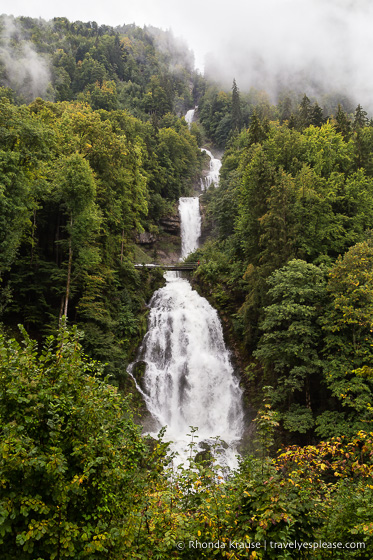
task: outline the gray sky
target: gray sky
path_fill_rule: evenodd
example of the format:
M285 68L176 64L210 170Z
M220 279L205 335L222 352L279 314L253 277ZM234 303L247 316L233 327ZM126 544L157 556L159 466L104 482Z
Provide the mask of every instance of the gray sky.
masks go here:
M276 76L280 75L285 83L306 72L316 80L321 80L328 89L339 88L354 93L361 103L373 105L373 2L369 0L256 0L189 0L185 3L174 0L133 0L129 2L114 0L67 0L56 2L52 0L0 0L0 12L49 19L58 16L66 16L69 20L95 21L100 24L119 25L125 23L134 23L141 26L149 24L164 29L171 29L176 37L182 37L195 54L197 67L203 72L205 57L208 52L208 66L219 78L231 83L234 76L240 88L253 86L266 88L270 93L276 90Z

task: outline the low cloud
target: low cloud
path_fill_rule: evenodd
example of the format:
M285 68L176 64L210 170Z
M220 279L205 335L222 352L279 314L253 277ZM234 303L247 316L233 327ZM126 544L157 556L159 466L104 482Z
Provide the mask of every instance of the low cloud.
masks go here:
M280 89L293 89L317 96L330 92L338 92L353 98L373 112L373 78L371 56L373 49L373 36L371 32L373 21L373 5L366 0L263 0L259 2L233 2L229 15L225 18L224 31L220 25L220 41L214 41L214 48L206 57L205 71L207 76L222 81L229 86L234 76L241 90L247 90L253 87L266 90L275 101ZM232 18L232 13L240 16Z
M185 40L179 37L175 37L171 30L165 31L152 26L145 26L146 31L153 37L156 47L167 57L170 71L179 71L184 67L192 70L194 66L194 57L193 52L189 49Z
M2 15L0 21L0 69L3 85L10 87L19 94L23 96L26 101L30 101L39 96L45 97L51 78L48 62L44 57L37 53L32 42L27 40L21 26L11 17Z

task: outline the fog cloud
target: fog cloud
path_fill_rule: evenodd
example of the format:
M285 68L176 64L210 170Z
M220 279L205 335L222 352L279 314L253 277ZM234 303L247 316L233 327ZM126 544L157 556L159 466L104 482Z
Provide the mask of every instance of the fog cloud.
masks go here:
M64 16L72 20L92 21L115 26L133 22L138 26L148 25L172 30L175 37L183 37L194 53L197 65L203 72L204 59L208 75L224 81L227 87L231 87L234 76L241 91L251 87L266 89L273 99L282 86L305 91L311 96L327 91L339 91L353 97L373 113L373 77L371 57L373 50L373 2L369 0L251 0L189 0L186 4L172 0L137 0L133 2L119 2L115 0L80 2L69 0L62 2L35 0L13 0L11 8L16 11L15 15L25 15L50 19L56 16Z
M2 79L3 84L10 87L23 96L27 102L39 96L45 97L50 80L50 74L47 61L35 51L33 44L25 39L23 32L20 26L16 23L12 17L1 16L0 47L0 56Z
M185 40L179 37L174 36L171 30L167 33L153 26L146 26L146 29L153 38L156 46L167 58L169 63L169 69L176 72L181 71L183 67L192 70L194 67L194 56Z
M373 6L366 0L261 0L259 5L249 1L239 19L226 21L226 32L222 33L220 43L206 58L206 74L230 85L234 76L240 88L245 90L253 87L266 90L273 98L284 88L302 90L311 96L336 91L349 95L368 108L373 109L373 75L371 71L373 46Z

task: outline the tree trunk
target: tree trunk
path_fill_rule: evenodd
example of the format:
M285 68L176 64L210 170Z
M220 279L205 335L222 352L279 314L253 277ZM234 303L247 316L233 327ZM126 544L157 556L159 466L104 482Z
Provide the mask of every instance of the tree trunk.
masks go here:
M63 317L64 301L64 296L61 297L61 302L59 316L59 323L61 323L62 315Z
M57 223L56 230L55 238L56 256L56 261L57 267L59 264L59 238L60 220L60 211L58 211Z
M64 315L67 320L67 315L69 299L70 289L71 280L72 258L72 248L71 235L70 233L69 246L69 250L68 269L67 274L66 293L65 297L64 314ZM70 221L70 225L72 230L73 221L71 216Z
M33 263L34 253L35 241L36 221L36 208L34 208L33 213L33 221L31 237L31 258L30 265L34 264Z

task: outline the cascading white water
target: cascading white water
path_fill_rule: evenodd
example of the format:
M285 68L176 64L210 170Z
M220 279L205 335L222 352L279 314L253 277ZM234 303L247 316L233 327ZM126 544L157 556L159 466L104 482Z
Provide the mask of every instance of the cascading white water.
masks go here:
M210 158L210 167L208 173L203 181L201 178L201 190L203 191L211 186L212 182L217 188L219 181L219 177L220 169L222 164L220 159L214 157L212 153L208 150L204 148L201 148L201 151L205 152ZM188 110L184 118L188 125L189 130L194 119L195 111L197 108L197 106L193 109Z
M235 466L235 445L241 437L243 421L241 389L235 376L223 338L222 328L217 313L206 300L193 290L187 280L167 274L167 285L155 293L151 301L151 308L148 331L144 339L140 353L140 359L147 363L141 391L149 411L158 422L158 427L167 426L166 435L167 439L173 441L172 450L179 453L180 461L185 461L188 454L187 446L189 442L187 436L190 431L190 426L198 427L198 442L209 441L214 437L219 436L229 445L225 453L224 462L230 466Z
M222 164L220 160L214 157L212 153L208 150L204 148L201 148L201 151L205 151L210 158L210 168L208 173L204 181L204 186L202 181L201 186L202 190L207 189L211 186L213 182L216 188L219 183L219 179L220 169Z
M187 123L189 128L190 128L194 118L196 108L188 110L184 118Z
M143 396L148 409L157 425L156 430L167 425L166 438L173 442L170 448L178 453L179 462L186 462L189 453L187 436L191 426L198 427L198 443L196 449L203 450L213 442L212 438L220 437L227 445L219 459L220 464L236 467L236 446L242 436L243 422L242 392L236 377L224 342L222 329L216 310L192 288L189 282L175 273L169 272L165 275L167 284L155 293L151 301L148 329L140 349L138 360L146 364L145 372L140 383L135 380L138 389ZM198 197L183 198L179 199L179 212L181 221L182 255L183 259L198 247L198 241L201 231L201 221ZM135 363L128 368L132 376Z
M199 197L181 197L179 200L179 212L181 224L181 258L183 259L198 248L198 241L201 234L201 219L199 207Z

